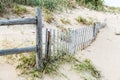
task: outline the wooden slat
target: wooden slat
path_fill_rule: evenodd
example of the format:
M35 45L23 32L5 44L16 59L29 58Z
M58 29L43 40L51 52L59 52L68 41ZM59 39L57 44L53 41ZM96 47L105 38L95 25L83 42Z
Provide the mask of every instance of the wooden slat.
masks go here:
M96 35L96 26L95 28L96 24L94 22L93 31L93 41L95 39Z
M61 30L61 39L60 37L61 45L61 51L65 50L64 49L63 43L64 45L63 38L63 34L64 34Z
M59 51L62 52L62 46L61 35L61 30L59 30L59 39L58 37L59 41Z
M28 52L36 51L36 47L35 46L33 47L20 48L17 48L4 50L0 50L0 56L7 55L16 54Z
M65 31L65 49L67 53L67 38L68 34L67 36L67 31Z
M77 52L79 49L79 29L77 29Z
M80 47L80 29L78 29L78 51Z
M50 58L51 51L50 44L51 35L49 34L51 34L49 30L47 33L48 37L47 38L47 51L45 55L46 57L47 62Z
M61 53L60 50L60 42L61 44L60 39L60 30L58 30L58 52Z
M56 36L57 44L56 48L57 50L57 55L59 53L59 49L58 51L59 47L59 30L57 30L57 38Z
M50 29L49 40L49 55L48 53L49 57L50 57L52 53L52 39L51 41L52 37L52 29Z
M56 37L55 34L55 30L53 30L53 53L55 56L55 43L56 45L55 41Z
M68 46L68 51L70 54L70 48L71 38L70 29L68 32L69 37Z
M87 34L85 33L89 33L87 31L87 27L85 27L84 32L85 36L83 37L85 38L84 41L84 48L86 48L87 38Z
M74 31L74 38L75 36L74 41L74 55L76 51L75 50L76 44L75 43L76 39L75 32L75 28Z
M83 32L83 28L82 27L81 34L81 51L83 48L83 36L84 36Z
M81 40L82 42L81 37L81 29L79 29L79 39L80 37L79 42L79 51L81 48Z
M79 39L80 37L79 42L79 51L81 48L81 40L82 42L81 36L82 38L81 33L81 29L79 29Z
M83 51L85 47L85 28L83 28L83 35L84 33L83 42Z
M50 40L49 51L49 58L51 56L52 52L52 29L50 29Z
M77 42L77 38L76 29L75 32L75 52L73 53L76 53Z
M66 30L66 36L67 34L66 41L66 48L67 46L66 50L68 54L69 47L68 42L69 44L69 30Z
M60 48L59 48L62 53L62 39L61 41L62 36L62 32L60 30L59 34L59 38L60 44Z
M45 44L45 57L48 53L48 29L46 29L46 37L45 41L46 39Z
M89 39L90 32L89 31L89 27L87 27L87 30L86 37L87 35L86 46L90 45L88 44L89 42L88 43Z
M0 20L0 25L13 25L26 24L36 24L36 19L34 18L23 18L19 19L15 19L5 20Z
M80 43L80 39L79 28L78 30L78 46L77 50L79 50L79 45L80 47L79 41Z

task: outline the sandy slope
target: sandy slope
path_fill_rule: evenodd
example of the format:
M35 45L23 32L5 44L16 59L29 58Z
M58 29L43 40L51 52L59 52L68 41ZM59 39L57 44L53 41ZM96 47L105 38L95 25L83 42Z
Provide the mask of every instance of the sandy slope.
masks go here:
M79 54L75 54L78 55L82 54L85 58L90 58L92 61L98 68L102 73L105 78L105 80L120 80L120 68L119 70L120 66L120 62L119 64L120 58L120 37L115 35L114 34L111 30L110 32L110 29L106 28L105 30L102 30L97 39L90 47L83 51L78 53Z
M90 47L85 50L81 52L77 52L79 53L75 55L79 55L80 57L81 53L83 57L84 56L86 58L90 58L94 64L99 68L102 73L104 77L104 80L120 80L120 62L119 64L120 58L120 36L115 35L116 28L118 33L120 30L120 23L119 23L120 21L119 16L120 18L119 14L115 15L111 14L112 15L106 15L107 21L107 27L105 29L101 30L101 31L96 40ZM104 17L104 14L103 15Z
M17 74L14 67L11 65L7 64L3 63L5 64L0 64L0 80L17 80Z
M96 19L96 21L103 21L106 19L107 24L108 24L107 28L103 29L100 33L98 37L94 43L88 48L85 50L81 52L81 51L76 54L77 55L81 56L82 53L84 58L85 57L90 58L93 62L103 74L104 77L105 75L105 79L102 80L120 80L120 75L119 77L120 72L120 68L119 70L120 64L119 65L120 57L120 53L119 55L120 49L119 51L120 45L120 37L115 35L114 36L114 32L116 28L116 27L120 27L118 25L119 18L116 18L119 16L120 18L120 14L116 14L101 12L96 12L96 11L83 8L79 8L74 10L73 10L67 13L64 13L55 15L55 18L56 16L59 20L61 17L65 18L69 18L71 21L71 25L65 25L63 26L70 27L80 27L80 25L75 22L75 18L79 16L83 16L87 18L88 17L92 17ZM11 36L13 40L10 40L18 44L18 43L20 44L30 41L28 40L34 41L34 39L33 39L35 35L33 30L35 29L34 27L26 28L28 29L27 32L23 32L24 28L20 29L19 28L15 28L15 33L22 37L23 38L18 37L18 35L16 35L9 30L14 30L13 28L7 27L3 27L5 28L0 28L0 44L2 44L4 40L4 39L6 35L9 39L10 37L10 36L3 33L8 32L7 34L11 34L13 36ZM12 65L11 65L4 63L0 62L0 80L19 80L16 74L15 67ZM70 69L69 70L69 66L63 66L63 68L61 68L61 72L67 76L67 78L63 77L62 78L62 79L60 77L52 78L46 76L44 79L44 80L81 80L80 76ZM44 24L45 26L49 26L48 24ZM0 61L2 61L1 58L3 57L0 57ZM29 37L28 35L29 31L30 32ZM3 47L3 45L0 45L0 47ZM28 39L28 37L31 38L32 39ZM35 14L34 12L33 14Z

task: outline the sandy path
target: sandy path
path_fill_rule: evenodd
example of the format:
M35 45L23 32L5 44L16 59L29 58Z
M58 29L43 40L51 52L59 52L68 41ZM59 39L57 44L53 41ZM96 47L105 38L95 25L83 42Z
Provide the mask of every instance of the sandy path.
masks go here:
M105 78L104 80L120 80L120 61L119 63L120 59L120 36L118 36L114 35L113 30L112 32L109 28L105 28L107 29L102 30L95 42L88 48L85 50L81 52L80 51L78 55L82 54L85 58L86 58L86 57L91 59L92 61L98 68L102 73Z
M17 74L15 70L14 66L7 64L3 63L5 64L0 64L0 80L17 80Z

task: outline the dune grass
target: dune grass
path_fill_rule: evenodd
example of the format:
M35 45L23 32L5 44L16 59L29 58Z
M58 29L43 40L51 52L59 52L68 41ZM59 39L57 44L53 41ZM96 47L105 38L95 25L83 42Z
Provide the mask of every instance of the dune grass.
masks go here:
M70 63L76 60L74 58L73 56L64 54L65 55L59 55L50 57L50 58L47 62L45 58L43 58L43 69L44 70L40 71L36 68L36 63L35 59L36 61L35 53L31 53L31 55L29 56L22 55L20 59L19 58L20 62L19 65L16 67L20 72L21 70L20 75L26 75L34 79L37 77L37 78L41 78L45 75L47 74L48 75L52 75L50 74L54 75L59 74L59 69L61 65L67 63L65 62Z
M90 17L88 18L87 19L81 16L78 16L76 19L77 22L81 24L90 25L92 25L94 21L93 18Z
M77 4L81 6L84 6L88 8L99 10L103 9L103 0L98 0L98 2L95 2L95 0L2 0L0 3L0 12L3 13L1 12L8 8L15 3L24 5L35 6L39 6L47 9L51 11L57 10L61 10L63 8L70 8L68 9L74 8L78 5Z
M68 19L63 18L59 20L61 21L61 22L66 25L66 24L70 24L70 20Z
M100 71L98 71L89 59L85 59L85 60L76 64L75 64L74 68L77 72L81 73L79 72L88 72L89 73L94 77L98 79L101 78L101 74Z
M12 11L14 11L12 12L18 15L21 15L29 12L27 10L25 7L15 4Z
M71 64L73 67L73 69L79 73L87 72L91 74L92 76L96 78L100 78L101 76L101 74L100 73L90 61L91 60L86 59L85 61L80 61L77 59L72 55L71 55L64 53L61 55L59 54L55 56L52 56L48 59L50 60L46 60L43 56L43 69L44 70L40 71L36 68L36 63L35 59L36 61L35 53L32 53L28 56L22 55L20 59L19 60L20 62L18 66L17 65L17 70L21 71L20 75L24 75L23 76L27 75L29 77L27 78L32 78L34 80L37 78L41 78L45 75L52 75L52 76L57 74L58 77L61 73L59 70L60 67L62 67L60 66L66 64L67 63ZM87 76L84 77L87 78ZM71 68L72 70L72 67Z

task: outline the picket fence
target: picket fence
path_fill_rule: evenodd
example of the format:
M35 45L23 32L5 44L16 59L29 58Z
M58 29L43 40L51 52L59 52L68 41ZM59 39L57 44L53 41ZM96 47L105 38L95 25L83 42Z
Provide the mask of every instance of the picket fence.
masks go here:
M107 25L104 23L97 22L95 23L93 24L95 25L83 27L75 29L74 28L62 29L53 29L47 28L43 31L46 32L44 38L43 36L43 41L45 41L44 44L45 42L45 47L43 44L43 49L45 52L43 53L50 55L50 56L55 55L59 53L62 53L60 54L65 53L74 54L78 51L82 50L86 48L96 39L97 35L98 34L100 29L105 27Z

